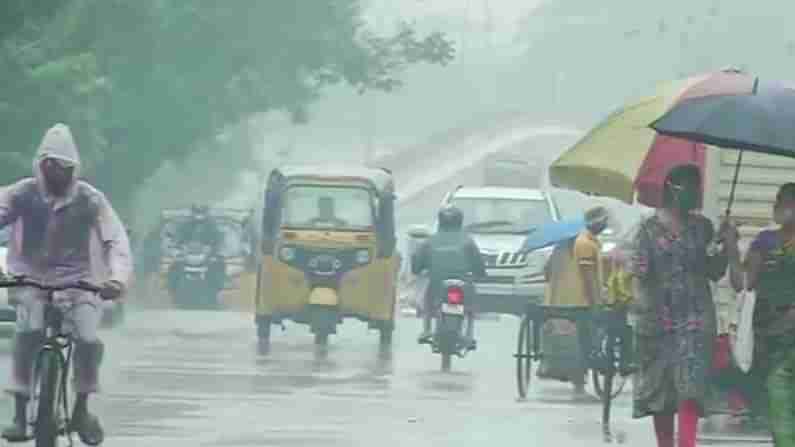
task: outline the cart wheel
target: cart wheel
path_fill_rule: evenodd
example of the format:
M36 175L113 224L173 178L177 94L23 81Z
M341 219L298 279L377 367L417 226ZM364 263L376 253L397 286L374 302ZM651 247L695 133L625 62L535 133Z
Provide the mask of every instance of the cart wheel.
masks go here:
M532 333L531 329L533 323L528 314L521 319L518 337L516 359L517 387L520 398L525 399L529 390L532 374Z

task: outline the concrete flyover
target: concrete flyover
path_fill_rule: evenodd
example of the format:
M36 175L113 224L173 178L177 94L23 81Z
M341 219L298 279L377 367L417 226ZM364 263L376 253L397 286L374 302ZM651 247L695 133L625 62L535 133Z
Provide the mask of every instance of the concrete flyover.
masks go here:
M441 139L380 158L373 165L391 169L395 178L398 200L398 227L402 228L415 223L425 223L432 220L439 203L445 194L459 185L477 185L482 183L483 174L480 163L491 154L508 153L536 163L545 172L547 164L564 148L575 141L582 133L579 129L557 123L539 123L523 117L515 117L507 121L480 129L450 134L449 138ZM545 179L539 178L539 186L543 186Z

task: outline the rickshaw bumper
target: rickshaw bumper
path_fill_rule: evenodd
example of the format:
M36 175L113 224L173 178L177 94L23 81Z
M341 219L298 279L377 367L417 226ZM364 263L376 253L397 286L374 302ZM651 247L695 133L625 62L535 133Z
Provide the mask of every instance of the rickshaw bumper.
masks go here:
M308 304L311 306L321 306L336 307L339 303L339 297L337 291L333 289L324 287L316 287L310 293L308 299Z

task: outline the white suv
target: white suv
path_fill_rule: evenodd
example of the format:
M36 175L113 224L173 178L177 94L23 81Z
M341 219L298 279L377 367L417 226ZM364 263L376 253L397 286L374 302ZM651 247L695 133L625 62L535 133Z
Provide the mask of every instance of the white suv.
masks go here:
M526 253L519 253L530 229L549 223L560 220L560 213L552 197L546 192L535 189L496 187L460 187L445 196L441 205L454 205L463 212L465 230L474 238L486 263L487 277L478 281L476 288L483 312L503 313L519 315L523 314L529 301L540 305L543 301L545 287L544 268L552 248Z

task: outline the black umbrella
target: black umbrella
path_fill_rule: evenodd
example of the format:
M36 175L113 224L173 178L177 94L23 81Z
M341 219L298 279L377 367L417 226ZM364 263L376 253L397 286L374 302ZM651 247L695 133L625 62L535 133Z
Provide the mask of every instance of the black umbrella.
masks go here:
M742 160L743 150L795 158L795 86L779 82L761 83L756 79L752 91L746 94L705 96L682 101L649 126L659 133L715 146L740 150L733 180L727 211L728 217L734 198L736 185Z

